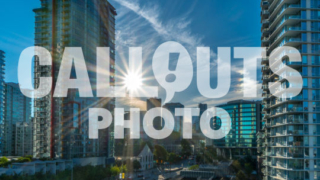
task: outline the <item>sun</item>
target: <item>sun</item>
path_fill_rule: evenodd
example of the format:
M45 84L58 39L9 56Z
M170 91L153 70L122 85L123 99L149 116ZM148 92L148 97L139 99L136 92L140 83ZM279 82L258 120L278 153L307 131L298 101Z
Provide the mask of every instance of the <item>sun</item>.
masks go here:
M138 90L141 87L142 83L142 79L140 74L131 72L129 73L125 76L124 83L126 88L130 91L134 91Z

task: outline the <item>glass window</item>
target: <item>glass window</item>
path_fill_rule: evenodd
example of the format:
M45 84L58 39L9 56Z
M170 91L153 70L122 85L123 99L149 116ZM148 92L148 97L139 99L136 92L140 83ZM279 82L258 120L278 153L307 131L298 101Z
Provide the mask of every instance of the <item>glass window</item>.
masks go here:
M320 74L320 68L318 67L312 67L312 76L319 76Z
M310 7L313 8L320 8L320 1L318 0L311 0Z
M311 57L312 61L312 65L319 65L320 63L319 64L320 60L319 62L319 56L313 56Z
M306 30L307 29L306 26L306 22L301 22L301 28L302 30Z
M308 76L308 68L307 67L303 67L302 70L302 76Z
M307 41L307 34L306 33L302 33L301 36L302 41ZM315 35L316 37L316 34Z
M311 11L311 19L320 19L320 12L319 14L320 11Z
M311 30L314 31L319 31L320 29L320 22L312 22L311 25Z
M303 92L303 99L307 100L308 98L308 90L304 89Z
M301 11L301 19L306 19L306 11Z
M302 46L302 53L307 53L307 46L308 45L304 44Z
M303 87L308 87L308 78L303 78Z
M320 41L319 34L320 33L312 33L311 36L311 41L314 42L319 42Z
M302 8L305 8L306 6L306 0L301 0L301 2L300 3Z
M320 90L312 90L312 99L315 100L319 100L320 98Z
M302 63L304 64L308 64L308 61L307 56L302 56Z

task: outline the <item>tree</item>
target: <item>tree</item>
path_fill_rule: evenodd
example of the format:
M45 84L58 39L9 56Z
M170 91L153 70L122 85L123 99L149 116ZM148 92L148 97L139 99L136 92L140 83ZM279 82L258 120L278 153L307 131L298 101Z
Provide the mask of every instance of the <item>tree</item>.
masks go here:
M188 156L190 156L192 152L192 150L189 142L185 139L183 139L182 141L181 139L182 154Z
M196 157L196 162L203 162L203 158L204 159L202 155L200 154L199 153Z
M236 175L236 179L238 180L242 180L247 179L244 173L240 170L240 172L239 170L237 174Z
M118 166L114 166L111 168L111 172L112 176L117 176L120 172L120 170Z
M28 157L20 157L16 160L18 160L18 162L31 162L31 159Z
M139 161L138 160L134 160L133 163L133 169L135 170L139 170L141 167L141 165Z
M250 176L253 171L253 168L251 164L249 163L245 163L245 170L248 176Z
M176 154L174 153L169 153L168 158L168 162L171 164L176 162L178 158Z
M239 161L238 160L234 160L232 164L238 172L239 171L241 170L241 165Z
M190 170L195 170L199 169L199 165L192 165L194 166L190 166L189 169Z
M120 172L126 173L127 172L127 168L126 165L121 165L123 166L120 166L119 170L120 168Z
M146 145L148 145L151 151L155 150L154 149L153 147L154 147L152 142L150 141L141 141L140 145L141 149Z
M1 157L0 160L0 167L5 167L9 164L9 160L5 157Z
M163 161L167 160L168 154L168 153L164 148L163 146L159 145L155 145L154 155L157 160L159 161L163 160Z

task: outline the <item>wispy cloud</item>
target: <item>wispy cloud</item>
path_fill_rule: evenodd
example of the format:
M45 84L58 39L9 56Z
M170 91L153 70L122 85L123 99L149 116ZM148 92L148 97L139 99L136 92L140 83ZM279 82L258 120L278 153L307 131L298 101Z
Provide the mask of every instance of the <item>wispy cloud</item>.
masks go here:
M189 52L193 61L196 61L196 47L209 46L202 42L204 40L202 36L191 31L193 8L186 11L183 15L177 16L172 16L170 20L163 20L163 13L171 13L162 11L156 3L144 4L137 0L113 0L120 5L117 9L119 13L117 18L116 47L119 65L125 63L128 56L128 47L138 46L143 47L143 56L144 66L150 70L152 56L155 50L162 42L169 41L175 41L181 43ZM178 100L183 102L186 105L192 106L200 102L205 102L209 104L213 104L222 103L231 100L238 99L243 97L242 85L243 81L243 71L242 73L241 63L232 61L232 79L230 91L228 95L220 99L210 99L203 97L198 94L196 82L194 80L186 91L182 93ZM232 42L224 42L224 44L233 43L238 43L245 41L251 41L251 37L241 37L238 39L233 39ZM216 54L211 50L210 54L211 58L216 58ZM165 92L160 89L159 94L160 97L165 96ZM187 96L189 100L180 97L191 92L193 92ZM211 63L212 67L216 66L216 60ZM157 85L157 82L151 82L152 85ZM127 104L124 100L121 100L122 103ZM153 77L153 72L148 74ZM212 78L216 78L213 72ZM252 81L253 85L256 81Z
M193 34L188 28L191 22L191 20L185 18L189 11L183 17L179 17L171 19L170 21L164 22L160 19L161 14L157 5L149 6L139 6L138 1L120 0L114 0L121 5L129 9L149 23L149 24L160 36L166 40L175 40L185 45L193 47L204 45L201 42L203 38L198 35ZM150 38L144 34L143 35L141 35L145 37ZM133 26L129 28L137 28ZM141 20L138 24L137 25L141 24ZM131 18L129 19L135 21L135 20ZM142 21L143 26L145 24ZM142 32L145 33L145 31Z

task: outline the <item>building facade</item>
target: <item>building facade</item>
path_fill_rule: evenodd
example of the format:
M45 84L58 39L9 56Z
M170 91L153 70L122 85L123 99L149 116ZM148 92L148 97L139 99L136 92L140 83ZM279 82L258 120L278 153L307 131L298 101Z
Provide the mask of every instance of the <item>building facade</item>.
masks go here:
M261 101L256 101L234 100L236 101L231 101L226 104L216 106L227 111L231 119L231 129L228 135L220 139L212 140L211 139L212 143L208 143L208 145L212 144L217 149L217 153L227 158L235 158L244 157L249 155L255 158L257 154L257 142L256 135L257 131L261 128L261 116L262 118L261 109ZM213 118L210 124L212 129L220 129L222 123L220 118ZM219 110L216 111L217 116L219 116Z
M17 156L32 155L32 137L31 106L31 98L25 96L20 92L19 84L15 83L6 83L5 90L5 115L4 128L3 155L10 156ZM22 128L23 125L27 125L28 127Z
M153 108L160 108L161 106L162 100L159 98L150 98L146 100L146 104L147 110L148 111ZM162 129L163 125L163 123L161 117L155 117L154 122L153 120L154 126L157 130Z
M64 50L65 47L81 47L87 68L90 81L94 96L96 96L96 79L97 75L96 66L96 55L97 47L110 47L109 57L110 55L110 85L114 86L115 42L115 20L116 12L114 7L106 0L66 0L62 1L54 0L41 0L41 7L33 10L35 13L35 45L44 47L51 52L53 62L52 66L40 66L38 59L35 59L34 75L35 79L34 84L36 88L39 84L39 78L43 76L48 76L53 77L53 90L55 87ZM58 158L95 157L100 156L113 157L113 129L111 128L99 131L99 139L93 140L88 138L88 108L93 107L102 107L113 111L115 104L114 98L79 98L79 92L75 89L70 89L66 98L59 98L53 97L52 93L44 97L34 101L34 128L33 135L34 141L33 152L33 156L37 158L45 157ZM74 68L71 72L70 78L77 78Z
M4 73L5 75L5 52L1 50L0 51L0 86L0 155L2 155L3 145L4 139L3 141L4 131L4 110L5 88Z
M265 167L262 171L264 178L269 180L278 179L320 179L320 89L320 66L320 15L320 0L270 0L268 1L261 1L262 42L262 46L266 48L266 58L262 59L261 64L263 65L262 70L264 115L264 149L263 153ZM287 57L292 51L283 51L276 61L271 64L268 58L275 48L287 46L296 48L301 54L302 62L293 62ZM285 93L284 89L289 88L302 87L303 88L299 95L293 96L289 91ZM303 80L303 84L289 83L285 78L290 76L291 78L302 76ZM270 82L279 82L280 86L273 84L276 91L273 95L270 92ZM293 73L287 71L287 67L293 68L297 71ZM269 68L275 69L278 73L276 74Z
M199 134L203 135L202 134L200 128L200 119L203 113L208 109L208 105L203 103L199 103L198 106L199 110L199 114L198 116L194 116L192 117L192 121L194 133Z
M30 122L17 122L15 125L15 155L18 156L23 156L32 155L33 151L32 150L33 146L32 131L33 126L32 121Z
M174 124L169 126L172 127L173 127L173 131L176 132L180 133L181 135L182 131L183 117L181 116L175 116L175 112L178 111L176 108L185 108L183 107L185 106L180 103L167 103L163 105L163 109L164 108L170 111L170 112L174 118Z

